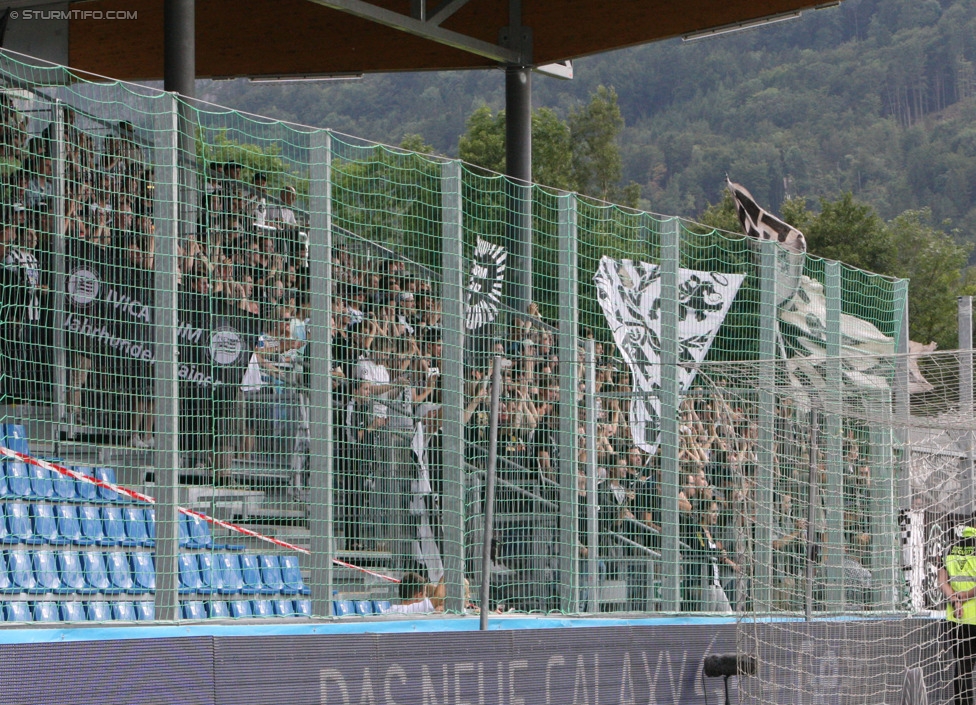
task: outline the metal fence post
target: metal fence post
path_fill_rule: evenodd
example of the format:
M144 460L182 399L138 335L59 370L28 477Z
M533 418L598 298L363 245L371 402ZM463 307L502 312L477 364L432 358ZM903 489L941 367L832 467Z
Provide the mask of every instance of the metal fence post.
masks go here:
M661 495L662 545L661 574L662 603L664 611L679 611L681 607L681 557L679 548L680 522L678 496L680 489L679 440L679 386L678 363L679 340L678 335L678 295L680 251L679 220L673 219L661 223L660 256L661 286L660 301L661 328L660 333L660 353L661 387L659 393L660 419L659 452L661 456Z
M154 314L155 348L156 450L152 453L155 479L156 546L155 553L156 578L155 617L161 620L177 620L179 615L177 559L179 550L178 536L179 431L178 334L178 300L179 176L178 172L179 142L177 100L174 94L164 94L160 100L160 111L155 117L156 197L154 204L155 236Z
M443 503L443 540L445 579L447 588L446 611L461 612L464 604L464 491L466 476L464 469L464 362L465 332L463 270L463 221L461 191L461 162L450 161L443 164L441 178L442 228L442 283L441 288L443 323L442 381Z
M827 550L826 555L826 580L827 584L826 601L828 609L843 610L844 594L844 578L843 563L845 551L844 516L844 442L843 419L843 380L841 368L841 269L840 262L825 262L826 330L826 359L827 407L825 422L826 437L823 444L825 448L827 477L824 490L826 509Z
M586 471L587 545L587 613L599 613L600 609L599 593L600 589L599 570L598 501L598 469L596 439L597 435L596 400L595 385L596 369L595 341L591 338L585 342L585 400L584 405L586 416L586 450L587 456Z
M559 196L558 273L560 290L558 298L559 329L558 333L559 383L558 473L559 491L559 570L560 610L565 613L574 613L580 609L579 594L578 479L578 356L578 285L576 194L567 193Z
M55 444L59 443L61 425L66 416L67 372L66 338L64 327L66 293L67 289L66 272L65 221L66 183L64 112L62 102L57 99L51 109L51 123L53 128L52 157L54 189L53 200L54 231L52 235L52 260L53 270L50 285L52 308L52 341L53 345L52 396L55 412Z
M758 429L757 446L757 506L755 541L755 568L752 588L754 604L767 609L772 605L772 569L773 465L775 457L774 434L776 419L776 397L775 392L776 374L776 337L778 328L777 273L777 244L763 240L759 245L759 265L758 274L760 291L759 320L759 359L767 364L760 365L758 376L758 405L756 419Z
M971 419L973 412L973 296L962 296L957 298L958 346L960 351L959 368L959 403L960 411L964 419ZM966 488L967 494L965 501L967 511L973 511L976 492L974 472L973 437L970 430L962 440L966 454L965 462Z
M312 614L316 616L332 615L333 559L335 550L334 533L334 471L331 324L332 298L332 134L327 131L315 131L310 134L309 195L310 221L309 244L309 283L312 321L308 333L311 368L309 398L309 487L308 506L311 558L310 578Z

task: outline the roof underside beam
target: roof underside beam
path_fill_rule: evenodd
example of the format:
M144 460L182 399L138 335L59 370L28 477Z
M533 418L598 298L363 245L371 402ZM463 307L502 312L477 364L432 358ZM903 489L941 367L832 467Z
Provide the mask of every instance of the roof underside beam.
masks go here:
M517 49L489 43L439 26L439 24L465 4L468 0L447 0L434 10L429 21L425 21L376 6L363 0L308 0L312 3L337 10L451 47L506 64L521 64L525 63L522 53Z

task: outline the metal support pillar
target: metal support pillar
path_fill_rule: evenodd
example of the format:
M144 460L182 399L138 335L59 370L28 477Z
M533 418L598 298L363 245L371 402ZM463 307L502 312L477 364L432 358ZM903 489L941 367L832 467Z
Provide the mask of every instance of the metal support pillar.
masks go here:
M825 554L826 590L825 597L828 611L841 611L844 604L844 575L843 564L846 547L844 512L844 475L845 469L843 411L843 379L841 367L841 271L839 262L825 262L826 327L826 395L825 438L823 444L826 454L826 481L824 491L826 522L826 548Z
M559 377L558 479L559 485L559 570L560 610L565 613L574 613L580 610L579 595L578 477L578 361L579 350L578 339L577 236L575 195L567 193L559 196L559 241L558 268L560 292L558 297L559 325L558 337Z
M756 561L753 584L753 599L757 610L771 609L772 604L773 557L772 544L772 518L774 514L774 497L773 486L775 455L776 393L776 339L778 327L777 274L777 245L772 242L759 242L759 271L760 293L759 322L759 358L767 363L759 367L756 420L758 430L757 447L757 509L754 552Z
M155 615L158 620L176 620L179 616L178 583L178 494L180 459L179 452L178 313L178 161L177 103L174 95L165 96L155 122L156 197L154 202L155 238L154 312L155 350L155 422L156 450L152 453L155 479L156 546L155 551L156 582Z
M521 66L508 66L505 71L506 101L506 174L509 178L507 183L508 241L508 271L510 275L508 286L508 304L517 311L524 312L533 298L532 281L533 252L532 235L532 197L531 180L532 176L531 99L531 69Z
M311 553L310 576L312 611L313 616L330 616L332 612L333 560L335 553L334 528L334 467L331 327L332 265L331 132L317 131L310 134L309 196L310 218L309 247L309 279L312 319L308 337L309 361L311 366L309 400L309 484L308 509Z
M464 502L466 474L464 470L464 357L465 341L463 242L461 195L461 164L457 160L443 163L441 179L442 225L442 246L441 261L443 277L441 291L443 315L442 332L443 349L441 365L442 383L443 510L443 559L447 592L445 610L459 613L464 607Z
M661 570L662 610L675 612L681 608L681 559L679 546L680 522L678 499L681 484L679 458L679 380L678 369L679 349L678 328L678 296L680 245L678 220L672 219L662 223L660 237L661 303L660 355L661 383L659 394L660 420L659 453L661 457L661 489L662 551Z

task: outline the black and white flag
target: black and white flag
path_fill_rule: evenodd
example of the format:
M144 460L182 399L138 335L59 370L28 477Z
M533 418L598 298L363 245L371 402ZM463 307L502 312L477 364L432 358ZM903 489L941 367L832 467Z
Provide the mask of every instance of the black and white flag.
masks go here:
M660 269L656 264L627 260L616 260L603 256L594 278L600 303L619 352L632 373L634 397L630 405L630 425L635 444L648 453L656 452L660 427L660 404L657 395L661 383L660 344L661 329L660 310L661 286ZM679 319L678 323L679 363L686 363L703 361L745 277L741 274L699 271L680 268L678 286ZM681 365L678 369L679 392L684 395L690 387L697 373L693 366Z
M727 179L728 188L734 199L736 211L745 235L756 240L777 242L781 247L776 254L776 287L777 303L781 308L792 299L798 289L804 266L807 244L803 233L760 207L746 188Z
M503 247L491 243L478 236L473 258L472 267L467 287L466 326L467 330L476 330L495 320L500 304L506 266L507 252Z

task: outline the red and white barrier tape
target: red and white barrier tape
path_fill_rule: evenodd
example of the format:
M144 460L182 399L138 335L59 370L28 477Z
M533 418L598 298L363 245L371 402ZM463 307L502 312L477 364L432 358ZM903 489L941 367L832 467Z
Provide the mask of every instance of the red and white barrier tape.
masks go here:
M10 458L54 472L107 489L141 502L155 504L156 500L152 497L131 489L90 476L65 467L0 446L0 454ZM211 524L291 550L311 556L311 551L295 545L216 518L194 510L177 506L177 510L183 514L201 519ZM398 583L398 579L334 558L333 564L357 570L366 574L391 582Z

